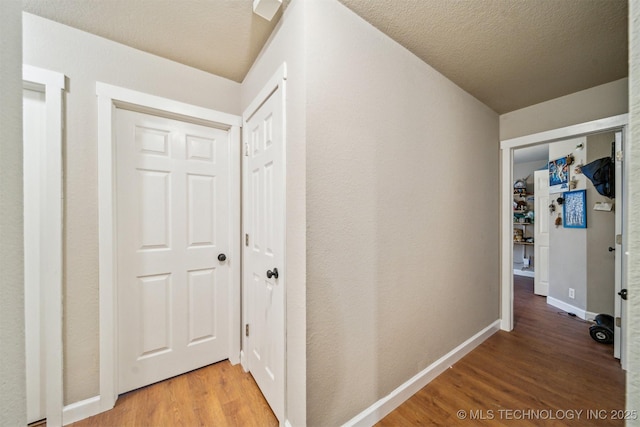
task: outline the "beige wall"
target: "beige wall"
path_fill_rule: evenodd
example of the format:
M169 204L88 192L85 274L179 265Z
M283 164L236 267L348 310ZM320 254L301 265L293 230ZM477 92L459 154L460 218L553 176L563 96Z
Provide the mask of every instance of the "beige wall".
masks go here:
M563 225L556 227L554 222L559 214L563 219L563 207L556 203L556 210L551 216L549 234L549 296L584 311L587 303L587 277L586 258L587 250L586 246L587 236L587 229L577 228L567 228ZM588 147L580 151L575 150L576 146L581 143L586 145L586 136L574 139L570 139L549 144L549 157L550 161L563 157L573 153L575 158L575 164L585 164L586 155ZM586 176L579 174L577 175L573 173L575 166L570 166L570 179L575 177L578 182L575 190L584 190L586 186ZM557 200L566 190L556 193L550 193L550 200ZM573 288L575 292L575 298L569 298L569 288Z
M65 178L64 267L64 401L67 405L99 394L98 251L97 142L97 116L95 83L99 81L233 114L240 114L240 84L124 46L30 14L24 14L24 63L63 73L69 78L66 99L64 173Z
M499 212L498 115L336 1L310 2L307 23L307 361L308 424L312 426L340 425L359 413L499 317Z
M501 115L500 120L500 139L503 140L582 123L602 118L628 113L628 78L619 80L602 85Z
M287 310L286 314L287 332L287 394L286 409L288 421L294 426L306 426L306 338L307 334L306 319L306 185L306 157L305 127L306 111L305 64L304 60L305 42L306 2L293 0L287 8L275 32L252 67L242 84L242 109L246 109L284 61L287 65L286 100L286 154L287 160L286 183L286 288Z
M640 215L630 215L629 219L628 240L628 288L629 292L628 309L628 349L627 392L626 407L630 410L638 410L640 406L640 237ZM640 212L640 143L640 79L640 3L633 1L629 1L630 11L630 47L629 51L630 69L630 142L628 146L630 153L628 189L629 193L629 212ZM627 421L628 426L640 426L640 418L632 421Z
M2 22L0 28L0 135L0 207L0 292L0 426L20 426L26 424L25 368L24 339L24 310L22 206L22 94L21 27L21 2L12 0L0 2L0 14Z

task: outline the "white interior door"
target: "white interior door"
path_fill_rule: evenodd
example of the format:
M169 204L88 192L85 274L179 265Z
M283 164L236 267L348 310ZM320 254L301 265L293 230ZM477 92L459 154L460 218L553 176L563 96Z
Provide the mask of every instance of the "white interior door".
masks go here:
M534 288L534 293L543 296L548 296L549 290L549 220L550 216L547 210L550 203L549 188L549 175L547 170L534 171L534 210L535 214L534 227L534 261L535 265Z
M117 245L118 393L125 392L228 358L228 294L230 286L229 262L225 259L230 241L229 197L230 193L229 158L230 140L228 131L121 109L116 109L116 167Z
M44 92L27 89L23 89L23 98L24 194L24 272L25 294L25 348L27 408L27 422L31 423L46 418L46 374L44 329L43 290L41 284L41 247L42 237L40 223L41 214L44 209L42 185L40 181L43 165L42 156L45 151L46 137L46 108Z
M625 199L623 162L621 157L624 148L622 132L615 132L615 150L616 154L615 165L615 229L616 236L615 241L615 282L614 309L615 315L614 338L614 356L620 360L623 369L626 369L626 361L624 357L626 349L624 337L624 325L626 306L626 289L623 289L624 279L624 267L623 222L623 212Z
M277 418L284 422L285 329L284 210L285 185L284 180L284 151L283 90L281 85L244 123L245 159L245 265L244 284L248 305L246 309L247 335L245 339L245 349L249 369Z

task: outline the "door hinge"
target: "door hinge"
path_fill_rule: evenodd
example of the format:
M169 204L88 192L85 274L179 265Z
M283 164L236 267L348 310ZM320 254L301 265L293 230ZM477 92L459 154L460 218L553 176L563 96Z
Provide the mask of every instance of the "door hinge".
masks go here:
M249 335L249 324L246 324L245 327L245 336L248 337Z
M621 317L616 317L615 320L616 327L621 327Z
M246 143L244 145L245 150L244 151L244 156L248 157L249 155L249 145L250 144Z
M248 248L249 244L249 234L245 234L245 246L247 246Z
M623 161L624 157L624 152L622 151L617 151L615 157L616 161L621 162Z

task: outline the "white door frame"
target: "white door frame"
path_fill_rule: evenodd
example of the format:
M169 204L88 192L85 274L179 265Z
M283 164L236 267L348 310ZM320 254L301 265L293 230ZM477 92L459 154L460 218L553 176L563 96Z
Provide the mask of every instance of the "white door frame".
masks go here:
M241 251L240 240L240 158L241 152L240 135L241 117L204 108L99 82L96 82L96 91L98 102L98 187L99 209L99 255L100 391L99 402L95 413L103 412L114 407L117 397L117 329L116 325L117 301L115 281L117 277L116 249L115 145L113 127L116 107L215 127L228 130L232 141L230 149L230 176L232 181L230 199L230 224L231 230L228 260L238 266L231 269L231 288L229 294L229 359L232 364L237 364L240 359L240 335L241 323L240 300Z
M39 215L41 228L40 241L41 252L39 270L40 284L47 283L42 288L45 303L42 312L45 320L42 332L45 336L45 368L46 410L47 426L62 426L63 396L63 357L62 334L62 225L63 217L62 184L63 93L65 89L65 76L59 73L23 64L23 81L26 88L40 91L45 93L46 124L45 137L46 142L39 170L39 182L42 183Z
M500 294L501 330L511 331L514 325L513 318L513 254L512 250L513 244L512 239L513 229L512 197L513 191L513 153L515 149L544 143L548 143L574 137L584 136L589 134L622 129L625 135L628 122L628 114L620 115L538 133L501 141L500 147L501 165L501 203L500 207L501 217L501 290ZM623 230L627 229L628 214L626 204L624 204L623 217ZM626 274L623 274L622 288L626 288ZM623 231L624 240L627 232ZM627 149L624 156L628 156ZM629 265L626 261L623 265Z
M262 105L276 90L281 89L283 102L286 105L286 86L287 72L286 63L283 63L263 87L246 109L243 114L243 123L246 123ZM284 378L284 416L282 422L288 425L287 372L287 320L286 316L287 308L287 296L286 285L287 281L286 248L286 237L283 241L282 274L281 285L285 287L284 298L284 345L285 351L283 352L284 360L284 368L283 372ZM286 144L287 140L286 129L286 107L283 105L283 120L282 125L284 129L283 134L283 182L285 186L283 200L286 205ZM245 332L242 335L242 344L241 363L245 371L249 371L250 366L247 355L245 351L247 347L247 338ZM242 320L246 323L247 317L246 308L251 306L249 299L252 296L247 292L242 292L242 303L244 311ZM243 154L243 198L247 196L246 184L248 181L247 159ZM286 235L286 207L284 213L285 217L281 218L282 230ZM242 232L244 236L246 218L245 220L246 209L243 209L243 227ZM243 263L242 277L245 278L245 264ZM248 206L248 200L243 200L243 207ZM245 249L243 245L243 254ZM246 140L243 145L247 144ZM245 146L245 150L249 149Z

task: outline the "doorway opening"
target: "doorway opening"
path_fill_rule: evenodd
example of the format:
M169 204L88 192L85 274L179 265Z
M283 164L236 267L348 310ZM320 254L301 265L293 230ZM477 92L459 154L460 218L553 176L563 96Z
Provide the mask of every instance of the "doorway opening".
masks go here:
M619 320L616 335L615 356L621 359L621 365L625 369L624 322L624 300L616 295L625 285L623 248L626 242L623 231L626 219L625 194L623 185L624 135L626 130L627 114L583 124L513 139L501 142L502 180L502 280L501 298L502 330L510 330L514 328L513 297L514 275L522 272L538 280L548 275L550 290L536 285L536 292L546 297L548 303L584 319L599 313L589 312L588 307L601 307L593 310L607 310L611 307ZM527 182L522 163L515 161L524 154L543 149L548 146L548 161L554 167L554 160L566 160L570 154L575 162L567 166L566 188L549 188L548 204L543 195L536 194L535 170L531 184L535 188L528 201ZM594 195L592 185L576 166L584 166L595 157L611 155L611 144L615 140L613 152L618 176L614 212L608 211L602 216L594 217L606 211L593 211L605 207L608 198ZM564 199L573 200L574 193L588 193L581 211L586 220L591 217L593 230L566 221ZM548 255L546 259L536 247L536 243L546 243L539 233L538 226L546 223L549 229ZM596 261L603 260L610 263L612 254L616 258L614 269L609 268L609 279L594 272ZM523 188L523 202L518 204L520 197L515 198L517 180L523 181L518 187ZM615 232L601 225L603 219L610 225L615 222ZM562 258L567 254L580 259L581 264ZM588 158L587 138L591 141L592 151ZM529 246L534 247L533 256L529 255ZM560 232L572 232L576 235L567 236ZM530 226L534 233L525 234ZM603 237L603 233L609 233L609 240ZM538 204L537 195L544 202ZM594 268L588 270L587 262ZM554 244L558 255L554 256ZM538 205L530 214L531 207ZM609 293L606 298L600 293ZM592 285L587 292L589 281ZM572 249L563 247L573 245ZM569 303L575 299L575 305ZM546 172L539 172L540 177Z

